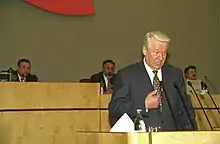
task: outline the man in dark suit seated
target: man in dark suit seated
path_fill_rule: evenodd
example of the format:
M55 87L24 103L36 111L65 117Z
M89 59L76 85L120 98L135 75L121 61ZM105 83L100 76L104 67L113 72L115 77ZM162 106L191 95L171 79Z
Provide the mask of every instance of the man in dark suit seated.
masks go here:
M185 92L185 85L183 75L181 69L175 67L164 63L166 59L167 55L170 38L165 34L159 31L154 31L146 34L142 50L144 57L141 61L137 63L124 68L119 71L116 77L114 85L113 92L111 100L109 104L109 108L110 116L114 117L119 118L126 112L131 118L135 118L137 113L136 110L141 108L143 117L147 130L151 129L159 131L180 130L196 130L197 128L195 118L195 114L190 100L187 96ZM163 86L161 86L161 81L163 82Z
M111 60L105 60L102 65L103 69L102 71L91 76L90 79L91 82L100 83L101 88L103 88L104 93L111 93L112 91L113 84L114 82L115 76L114 71L115 73L115 63Z
M14 71L13 74L13 81L22 82L36 82L38 81L38 77L35 75L30 74L31 70L31 62L27 59L20 59L17 64L17 71Z

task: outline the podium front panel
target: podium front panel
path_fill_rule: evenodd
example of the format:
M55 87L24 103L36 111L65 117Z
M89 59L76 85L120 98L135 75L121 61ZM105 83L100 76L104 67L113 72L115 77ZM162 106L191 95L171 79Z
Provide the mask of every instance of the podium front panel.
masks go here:
M150 144L149 141L149 133L113 133L105 132L107 133L101 132L77 132L77 136L76 144Z
M214 131L209 131L205 132L205 131L203 132L157 132L150 134L152 135L151 142L152 140L152 144L219 144L220 142L220 132Z

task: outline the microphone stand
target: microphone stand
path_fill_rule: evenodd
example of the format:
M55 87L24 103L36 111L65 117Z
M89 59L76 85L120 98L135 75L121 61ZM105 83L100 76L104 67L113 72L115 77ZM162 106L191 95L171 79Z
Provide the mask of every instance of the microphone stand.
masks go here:
M205 116L207 121L208 121L209 127L210 125L211 130L213 130L213 128L209 119L208 118L208 117L204 109L204 107L203 107L201 102L193 86L192 85L192 84L189 80L187 83L192 89L195 94L198 101L200 105Z
M205 82L201 81L202 88L204 88L206 92L209 96L211 98L212 102L217 110L220 115L220 112L217 105L216 104L208 89L208 87Z
M170 111L171 111L171 115L175 124L175 129L176 127L177 131L179 130L178 127L177 122L175 118L173 110L171 106L170 100L165 90L164 85L162 81L160 81L161 95L162 93L164 97L165 95Z
M174 86L177 90L179 94L184 108L186 112L188 118L193 129L193 130L197 130L197 125L196 127L195 123L193 123L192 119L189 113L189 111L186 105L186 103L183 97L183 96L179 90L178 87Z
M217 89L215 87L211 81L206 75L204 78L204 80L208 81L215 92L216 93L218 93Z
M13 69L11 68L8 69L9 75L9 82L13 81L12 80L12 77Z

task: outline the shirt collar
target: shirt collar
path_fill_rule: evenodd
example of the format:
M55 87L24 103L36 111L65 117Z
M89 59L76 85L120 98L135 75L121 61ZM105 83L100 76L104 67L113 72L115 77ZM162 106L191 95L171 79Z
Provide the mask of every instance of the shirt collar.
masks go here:
M152 72L153 74L153 69L147 64L145 58L143 59L144 65L148 73L150 72L151 73ZM161 68L157 71L160 72L161 72Z
M17 74L20 82L22 80L20 74L18 72ZM26 79L26 77L24 77L23 81L27 80Z

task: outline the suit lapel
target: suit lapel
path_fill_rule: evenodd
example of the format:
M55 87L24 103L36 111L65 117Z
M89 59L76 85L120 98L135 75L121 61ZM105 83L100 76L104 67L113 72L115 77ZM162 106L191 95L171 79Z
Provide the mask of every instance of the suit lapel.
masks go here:
M14 75L16 76L16 81L19 82L20 82L18 74L18 71L15 71Z
M165 91L166 89L166 92L169 84L169 82L170 80L168 76L169 76L169 71L168 71L166 66L163 66L162 69L162 79Z
M169 106L168 103L167 96L169 99L169 101L171 105L171 108L173 111L172 106L172 98L171 100L172 94L170 92L171 81L169 75L169 73L170 75L169 70L166 65L162 67L162 76L164 88L166 96L163 97L163 112L162 111L163 116L167 115L167 113L163 113L166 111L171 111Z
M146 88L148 86L150 91L153 91L153 86L151 82L150 78L146 69L144 65L143 60L139 63L140 67L140 71L141 75L140 76L142 80L143 78L143 85L146 85Z

